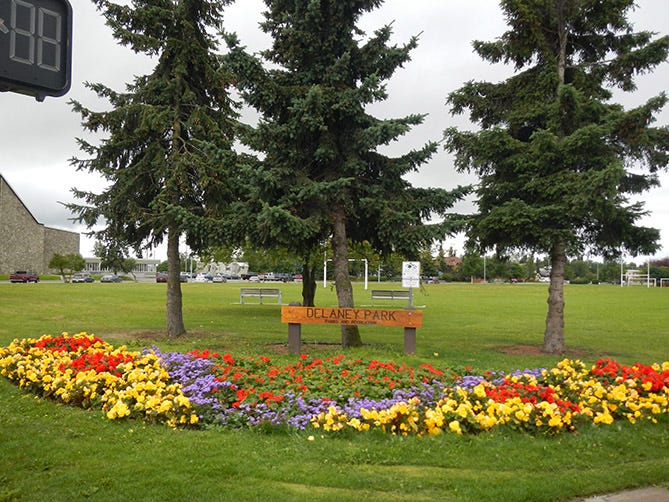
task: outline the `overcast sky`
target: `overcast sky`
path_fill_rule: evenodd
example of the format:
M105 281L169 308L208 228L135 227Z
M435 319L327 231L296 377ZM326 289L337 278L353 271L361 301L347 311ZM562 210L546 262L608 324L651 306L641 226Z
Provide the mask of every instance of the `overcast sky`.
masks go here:
M67 160L80 155L75 142L76 137L92 138L81 130L79 116L71 111L68 100L74 98L93 110L101 110L106 105L83 86L83 82L99 82L120 91L136 75L149 74L154 66L150 60L116 44L102 18L88 0L70 0L74 13L72 86L68 94L60 98L47 98L42 104L29 97L12 93L0 93L0 107L3 119L0 123L0 172L39 221L48 226L75 231L85 231L69 220L72 215L58 203L74 201L69 189L99 190L104 186L96 176L77 172ZM420 34L419 46L412 52L412 61L399 70L388 85L389 99L369 109L378 117L398 117L413 113L428 113L427 121L390 147L389 152L399 154L431 140L441 140L443 130L451 126L470 128L465 116L451 117L445 104L447 95L470 80L498 81L512 74L509 68L482 62L471 48L471 40L491 40L502 34L506 28L496 0L386 0L382 7L364 17L360 27L369 34L384 24L393 23L393 43L405 43L410 36ZM270 39L257 28L264 5L262 0L238 0L225 13L227 31L236 31L244 45L253 51L269 47ZM472 181L467 176L454 172L452 158L442 151L410 179L416 185L450 188ZM646 208L652 213L643 220L643 224L661 229L662 250L655 256L669 256L669 173L661 176L663 186L646 194ZM664 0L637 0L638 8L631 17L636 30L650 30L664 35L669 24L669 11ZM666 89L669 82L669 63L664 63L651 75L638 78L638 91L631 95L617 95L616 100L629 107L635 106ZM82 237L81 254L92 256L92 242ZM658 125L669 125L669 106L658 118ZM445 245L461 249L462 238L446 240ZM471 210L471 204L461 204L456 210ZM164 258L161 251L155 257Z

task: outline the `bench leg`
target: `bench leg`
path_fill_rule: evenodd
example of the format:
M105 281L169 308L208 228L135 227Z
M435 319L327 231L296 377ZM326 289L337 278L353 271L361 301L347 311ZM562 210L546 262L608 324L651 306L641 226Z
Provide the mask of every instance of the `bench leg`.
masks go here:
M411 354L415 354L416 350L416 328L408 327L404 327L404 351L405 355Z
M289 323L288 326L288 343L289 353L299 355L301 352L301 324Z

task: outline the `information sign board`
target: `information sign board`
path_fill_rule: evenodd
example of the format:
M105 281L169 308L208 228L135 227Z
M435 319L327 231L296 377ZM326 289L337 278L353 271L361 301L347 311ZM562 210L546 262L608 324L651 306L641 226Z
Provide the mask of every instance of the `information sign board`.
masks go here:
M420 287L420 262L414 261L407 261L402 263L402 287L409 288Z

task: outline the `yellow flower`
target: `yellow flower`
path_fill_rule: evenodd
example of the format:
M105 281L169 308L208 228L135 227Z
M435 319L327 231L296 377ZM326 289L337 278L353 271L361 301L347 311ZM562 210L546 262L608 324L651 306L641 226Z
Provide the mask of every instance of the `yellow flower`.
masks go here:
M130 415L130 411L128 407L125 402L118 400L114 405L107 413L107 417L110 419L122 418L126 416Z
M553 428L562 426L562 421L560 417L561 416L556 415L552 417L551 417L548 423L549 427L553 427Z
M469 412L469 410L468 406L464 403L460 404L455 412L458 415L463 418L466 418Z
M165 414L170 411L173 407L173 403L168 400L164 400L161 404L158 410L158 413Z
M497 424L498 423L497 419L493 416L491 416L483 414L479 414L477 417L477 421L481 427L485 430L487 430L491 428Z
M449 423L449 429L453 432L457 433L458 435L462 435L462 432L459 421L455 420Z
M628 388L624 385L619 385L612 389L612 390L607 397L618 401L622 401L626 400Z
M486 397L485 387L484 386L482 382L474 387L473 392L474 395L479 398L482 399Z
M347 424L357 430L361 430L361 426L362 422L357 418L353 418L347 422Z
M600 423L609 425L609 424L613 423L613 417L608 413L608 409L603 412L597 412L593 420L594 424L600 424Z

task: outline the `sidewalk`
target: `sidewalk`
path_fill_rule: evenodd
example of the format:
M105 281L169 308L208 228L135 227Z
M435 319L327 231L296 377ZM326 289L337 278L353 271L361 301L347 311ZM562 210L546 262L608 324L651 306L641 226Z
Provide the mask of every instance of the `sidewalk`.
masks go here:
M629 490L613 493L578 499L572 502L669 502L669 489L657 487L646 488Z

